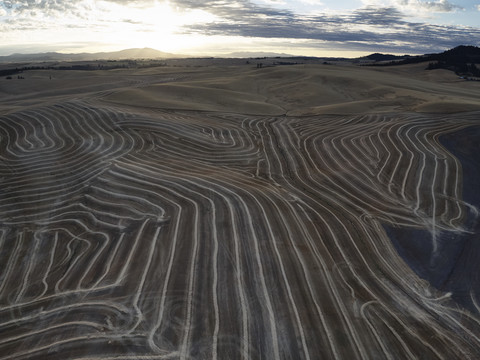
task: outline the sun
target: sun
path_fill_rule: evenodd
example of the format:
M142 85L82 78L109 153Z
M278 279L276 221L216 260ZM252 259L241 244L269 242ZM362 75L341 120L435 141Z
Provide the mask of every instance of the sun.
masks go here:
M103 42L115 43L120 44L126 47L150 47L165 51L176 51L193 46L198 45L201 37L197 37L191 33L187 35L182 34L182 27L197 24L208 23L219 19L214 15L207 12L207 11L195 9L181 9L173 6L168 2L153 1L147 6L129 7L114 3L108 2L101 2L102 12L105 16L102 20L108 28L108 31L102 31L101 34Z

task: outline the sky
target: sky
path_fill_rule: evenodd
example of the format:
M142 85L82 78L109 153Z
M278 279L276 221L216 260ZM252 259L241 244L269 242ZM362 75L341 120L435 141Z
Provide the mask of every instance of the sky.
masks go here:
M84 0L0 0L0 55L54 51L68 53L114 51L123 49L148 47L167 52L195 56L219 56L237 52L263 52L310 56L332 56L355 57L377 52L396 54L420 54L438 52L460 45L471 45L480 46L480 0L295 0Z

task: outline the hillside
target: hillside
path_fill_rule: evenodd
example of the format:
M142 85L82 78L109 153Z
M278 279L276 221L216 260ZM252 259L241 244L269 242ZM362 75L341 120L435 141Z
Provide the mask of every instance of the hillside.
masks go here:
M480 63L480 48L472 46L460 46L444 52L440 54L432 55L429 57L429 61L433 61L429 64L428 69L445 69L453 71L459 75L474 76L480 76L480 69L475 65Z
M22 80L0 78L0 184L0 360L40 359L210 359L215 360L278 359L480 359L479 308L480 291L478 197L480 84L460 81L448 71L425 71L423 64L379 68L329 64L256 67L242 59L237 66L228 65L238 60L220 60L220 65L197 66L199 60L189 59L188 65L179 66L177 60L161 61L162 66L89 71L41 69L24 71Z
M81 61L104 60L140 59L153 59L176 58L181 57L181 56L149 48L134 48L113 52L83 53L73 53L67 54L55 52L28 54L14 54L6 56L0 56L0 62L23 62L56 61Z
M427 69L444 69L452 71L459 75L468 76L480 76L480 71L475 65L480 63L480 48L473 46L466 46L462 45L441 53L420 55L421 56L411 56L406 58L396 59L392 59L392 61L379 63L369 64L372 66L388 66L412 64L416 63L429 62ZM370 58L376 61L389 60L384 56L375 56L380 54L371 54Z

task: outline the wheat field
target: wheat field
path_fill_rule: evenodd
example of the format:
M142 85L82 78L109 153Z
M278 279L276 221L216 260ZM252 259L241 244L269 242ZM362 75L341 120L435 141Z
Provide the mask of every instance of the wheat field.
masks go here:
M480 300L474 290L464 294L471 306L466 307L453 300L450 292L437 288L414 272L392 243L385 228L417 230L426 235L414 240L430 250L431 265L444 264L441 242L449 236L473 234L479 210L465 198L463 163L441 141L443 135L480 127L480 85L457 80L454 74L441 70L426 72L419 65L376 69L351 66L303 65L265 68L226 65L210 67L168 67L87 72L38 70L25 73L25 80L0 81L0 359L477 359L480 355Z

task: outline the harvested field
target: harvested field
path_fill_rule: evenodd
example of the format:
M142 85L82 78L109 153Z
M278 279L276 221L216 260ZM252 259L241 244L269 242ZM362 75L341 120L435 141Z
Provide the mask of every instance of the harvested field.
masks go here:
M0 91L4 93L0 108L0 359L463 359L480 358L480 294L473 285L452 297L452 291L422 279L397 251L385 229L418 231L415 241L432 268L472 269L441 252L448 237L478 235L478 205L464 198L463 162L441 143L441 136L480 127L479 84L461 82L439 70L440 77L424 76L417 67L375 70L336 66L298 66L257 69L238 67L174 68L95 72L63 72L62 77L49 80L50 72L26 72L24 81L0 82Z

